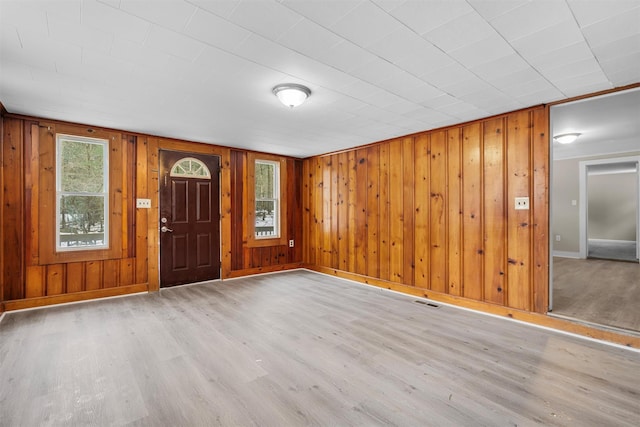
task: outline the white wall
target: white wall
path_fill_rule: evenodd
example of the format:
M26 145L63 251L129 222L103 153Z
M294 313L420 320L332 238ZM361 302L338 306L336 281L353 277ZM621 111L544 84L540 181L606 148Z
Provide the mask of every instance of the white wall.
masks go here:
M616 173L614 174L589 174L587 182L588 206L588 238L595 239L636 241L636 200L638 196L637 187L637 173Z
M552 209L551 226L552 224L551 238L554 251L578 253L580 236L579 223L579 162L587 160L594 160L610 158L619 158L636 156L640 155L640 150L630 153L605 156L587 157L558 160L553 161L552 192L551 205ZM555 241L555 235L560 235L561 241ZM572 200L576 200L576 206L571 205ZM635 240L635 236L631 240Z

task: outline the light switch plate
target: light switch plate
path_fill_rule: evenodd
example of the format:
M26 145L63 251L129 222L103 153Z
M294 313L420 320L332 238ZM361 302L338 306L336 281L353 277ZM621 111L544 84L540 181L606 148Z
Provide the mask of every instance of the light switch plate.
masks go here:
M147 208L145 209L151 208L151 200L149 199L143 199L140 198L136 199L136 207L139 208Z
M529 210L529 197L516 197L515 200L515 209L518 210Z

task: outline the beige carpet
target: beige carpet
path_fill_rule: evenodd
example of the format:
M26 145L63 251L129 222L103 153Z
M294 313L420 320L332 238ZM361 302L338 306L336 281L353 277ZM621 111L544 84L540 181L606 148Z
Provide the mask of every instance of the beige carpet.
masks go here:
M602 325L640 331L640 264L627 262L592 259L585 260L553 257L553 309L552 313Z

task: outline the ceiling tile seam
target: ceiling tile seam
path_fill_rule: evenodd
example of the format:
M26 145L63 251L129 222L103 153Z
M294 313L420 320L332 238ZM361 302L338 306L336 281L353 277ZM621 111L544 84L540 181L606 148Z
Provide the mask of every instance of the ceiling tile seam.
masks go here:
M396 69L409 75L429 85L443 93L458 99L459 98L448 92L436 86L414 74L400 67L391 61L364 47L346 38L320 23L301 14L284 3L282 5L303 18L309 20L347 43L349 43L363 50L384 61ZM397 97L407 102L424 108L425 107L401 95L390 91L374 83L353 75L347 71L325 63L322 64L376 87L380 90ZM404 23L386 11L377 4L372 2L372 4L401 25L422 39L466 69L465 67L437 46L427 40ZM316 59L294 49L286 48L316 62ZM349 95L341 92L335 89L328 89L340 93L345 96L356 99ZM380 108L363 100L359 100L374 107ZM473 74L481 80L485 81L474 73ZM473 106L480 109L481 107L475 105ZM406 116L398 114L401 118ZM276 40L270 40L276 42ZM386 111L388 110L381 108Z
M499 30L494 27L490 20L486 20L486 21L500 38L506 42L511 48L515 54L531 67L531 69L535 70L537 74L551 86L567 97L567 94L550 81L539 69L532 64L516 49L513 46L502 34ZM467 2L470 6L476 13L480 14L480 12L471 4ZM569 9L573 16L570 6L565 1L565 3ZM496 88L500 92L507 96L509 95ZM486 82L490 85L495 88L493 84ZM470 69L469 71L476 75ZM575 15L574 18L575 21Z
M230 50L225 49L194 37L183 33L179 33L182 35L193 40L207 45L212 48L226 53L259 66L264 67L281 74L288 75L293 78L308 81L308 78L297 76L291 74L255 61ZM321 62L295 49L280 45L284 48L299 55L349 76L362 81L390 94L397 96L402 99L415 105L415 102L380 87L373 83L357 77L332 65ZM193 5L198 9L202 10L206 13L211 13L230 24L243 29L255 36L274 43L278 43L277 41L257 33L250 29L231 21L224 17L203 9L197 5ZM285 4L282 5L288 8L294 13L320 26L338 37L344 41L352 44L364 50L368 50L343 37L331 30L292 9ZM322 85L315 83L317 86L330 91L339 93L344 96L354 100L362 102L373 107L380 108L361 99L357 98L333 88L326 87ZM405 71L384 58L380 58L401 71ZM382 110L393 113L385 109L381 108ZM397 114L400 118L405 116ZM174 30L168 29L168 31L175 32ZM374 54L377 58L379 56Z
M445 55L455 63L461 66L471 74L494 89L501 94L508 97L508 95L493 84L483 78L441 48L424 37L402 21L393 15L381 8L377 3L372 3L401 25ZM391 62L387 61L392 65L401 70L450 96L463 102L465 102L457 96L449 92L438 86L434 86L431 82L427 81L412 73L397 66ZM523 59L521 56L513 47L488 21L483 18L482 19L490 25L493 31L509 45L513 52ZM483 16L467 1L466 2L479 16ZM378 56L378 55L363 47L358 46L374 55ZM474 104L469 104L481 110L484 108ZM436 28L438 28L454 19L450 19ZM386 60L384 57L380 59ZM412 101L405 99L410 102Z
M611 87L615 87L615 86L603 68L601 63L597 56L594 52L592 47L588 39L584 36L583 29L580 25L577 19L573 10L567 2L567 6L572 17L576 25L579 29L583 39L585 43L588 47L590 52L591 52L592 56L597 63L600 70L604 76L606 76L607 80ZM566 94L561 91L561 93ZM602 21L597 21L600 22Z

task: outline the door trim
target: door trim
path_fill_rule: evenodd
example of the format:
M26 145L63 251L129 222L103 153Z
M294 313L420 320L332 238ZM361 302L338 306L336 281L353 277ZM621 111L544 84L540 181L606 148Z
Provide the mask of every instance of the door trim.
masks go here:
M587 258L588 238L588 195L587 190L588 170L588 166L595 165L625 163L636 162L636 176L638 184L636 190L636 256L638 256L640 249L640 160L640 156L630 156L628 157L622 157L591 160L579 161L579 256L582 260Z
M208 156L217 158L217 170L210 169L211 179L214 179L214 174L218 182L217 194L211 194L211 198L216 198L218 202L218 231L217 235L218 243L218 260L219 265L218 274L218 278L205 280L224 280L224 269L223 242L224 242L223 235L225 232L223 226L226 222L222 214L224 209L223 204L225 200L223 196L223 178L225 175L223 172L223 162L224 158L223 154L216 152L194 150L188 149L158 146L157 153L157 202L156 218L157 246L157 290L176 285L162 286L162 258L160 249L162 234L160 230L162 225L161 221L162 211L161 205L162 201L161 195L163 182L161 157L163 152L177 154L182 157L178 161L186 157Z

